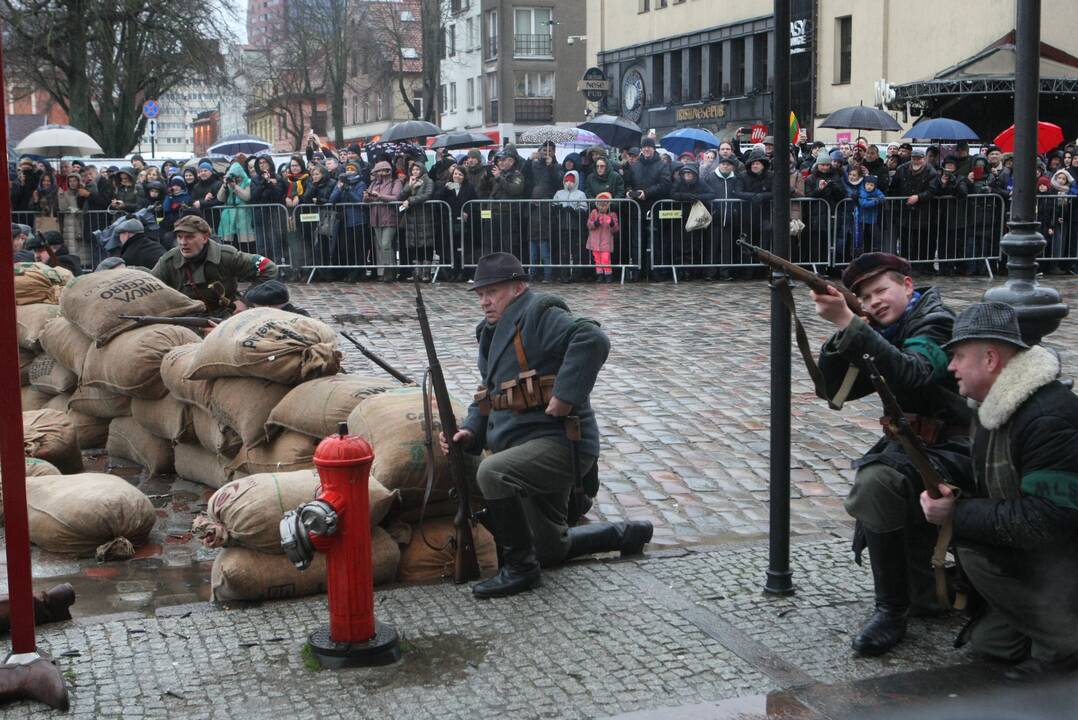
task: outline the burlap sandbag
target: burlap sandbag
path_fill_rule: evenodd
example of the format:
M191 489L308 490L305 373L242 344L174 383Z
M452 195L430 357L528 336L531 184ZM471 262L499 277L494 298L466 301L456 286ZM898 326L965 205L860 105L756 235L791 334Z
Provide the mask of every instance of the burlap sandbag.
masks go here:
M60 308L54 304L39 303L30 305L20 305L16 307L16 324L19 347L34 352L38 352L42 349L41 338L45 326L49 320L58 316Z
M86 473L74 475L59 475L27 478L30 541L49 551L85 557L97 554L100 559L123 559L132 555L135 548L147 540L156 520L156 513L149 499L140 491L122 478L108 474Z
M20 385L26 387L30 385L29 376L29 368L36 358L36 354L19 347L18 354L18 358L20 374Z
M173 317L195 315L205 311L204 303L190 299L144 270L129 268L88 274L79 277L69 284L60 297L61 313L99 345L104 345L117 335L136 327L135 321L120 319L121 315Z
M103 419L130 416L131 412L130 408L131 398L115 393L104 388L83 386L76 389L72 394L68 404L70 409L95 417Z
M56 305L60 302L61 292L65 285L72 281L73 277L71 272L61 267L51 267L44 263L36 262L14 263L14 276L16 305L26 305L44 303Z
M68 416L75 428L78 445L80 449L98 449L105 448L107 443L110 421L106 419L98 418L68 409Z
M295 431L316 437L324 437L337 432L337 424L346 420L357 405L368 399L394 387L392 383L376 378L353 375L338 375L308 381L297 386L282 399L270 414L266 425Z
M167 395L159 400L131 399L131 415L146 431L155 436L173 442L187 441L195 438L191 416L191 407L170 395Z
M211 598L215 601L251 601L296 598L325 592L326 556L317 552L310 566L304 571L297 570L285 555L271 555L240 547L225 548L217 557L211 571ZM393 582L396 576L400 555L399 547L382 528L373 527L371 538L373 585L378 586Z
M293 386L309 379L337 374L340 368L341 353L337 350L335 333L327 324L315 319L273 308L261 307L236 314L224 322L204 339L187 377L191 379L212 379L222 377L253 377Z
M197 380L187 380L186 376L190 371L192 362L196 355L201 343L193 343L174 348L167 353L162 360L160 371L163 383L173 397L207 411L210 409L213 381Z
M372 446L375 456L373 472L388 489L400 491L404 510L420 505L425 490L427 473L422 398L422 391L417 388L400 388L387 391L360 403L348 417L349 432L365 437ZM434 438L435 481L431 497L432 503L447 499L452 486L446 456L441 453L437 443L438 434L441 430L435 403L433 409L435 421ZM474 487L479 458L465 453L466 482ZM465 416L465 407L454 400L453 407L458 421Z
M36 378L31 377L30 386L43 393L56 395L69 394L79 385L77 375L44 353L38 357L50 358L51 370L46 374ZM31 375L39 365L37 360L31 367Z
M174 347L197 341L198 335L188 328L166 325L153 325L128 331L117 337L104 347L93 346L87 354L81 377L82 384L93 387L101 387L120 394L152 400L160 399L168 393L162 381L160 370L163 356Z
M143 467L151 474L172 473L174 466L173 448L170 442L150 434L132 417L115 418L109 424L106 448L108 455L129 460Z
M456 553L448 541L456 535L452 518L440 518L424 521L422 535L418 524L412 526L411 537L402 550L398 576L401 583L422 583L433 582L453 577ZM494 538L481 524L472 530L480 570L483 574L497 570L497 551ZM429 544L443 549L438 551L431 549L423 539L424 534Z
M293 472L255 474L231 482L223 487L209 499L206 514L195 518L191 528L207 547L240 546L271 554L281 553L279 523L285 513L315 498L321 485L316 470L302 470ZM384 488L375 478L371 477L368 484L370 526L375 526L386 516L397 496Z
M57 410L66 413L70 412L69 405L71 394L69 393L63 393L52 396L44 405L42 409L48 409Z
M25 455L45 460L53 464L65 474L79 473L83 471L82 455L79 449L75 429L69 417L64 412L50 409L23 412L24 442Z
M232 428L223 427L208 411L192 406L190 411L194 433L199 443L204 449L231 459L239 453L242 447L242 441Z
M278 472L285 472L313 468L313 453L320 439L289 431L285 431L268 444L252 447L245 447L235 460L232 467L250 474Z
M194 443L181 443L174 446L175 470L177 475L187 480L199 483L215 489L222 488L230 479L226 466L229 460L220 456L216 453Z
M81 374L86 355L93 341L76 326L65 318L61 317L55 317L46 322L40 336L40 343L42 348L61 365L77 375Z
M34 389L27 385L21 388L21 405L23 411L38 410L44 408L53 396Z
M61 474L56 467L46 461L34 458L25 458L25 477L37 477L49 475L59 475ZM4 524L4 510L2 494L0 492L0 525Z
M266 443L281 431L275 426L270 433L266 427L266 421L275 407L291 390L290 386L254 378L221 378L214 381L209 411L221 425L233 429L241 438L245 446L252 447Z
M57 365L54 359L45 353L38 353L26 369L27 384L31 386L35 386L49 375ZM37 389L48 394L56 394L42 387L37 387Z

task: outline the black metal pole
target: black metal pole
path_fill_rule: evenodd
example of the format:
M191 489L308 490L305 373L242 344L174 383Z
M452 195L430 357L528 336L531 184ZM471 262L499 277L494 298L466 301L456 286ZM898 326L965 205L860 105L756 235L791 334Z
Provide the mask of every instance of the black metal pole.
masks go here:
M794 592L790 562L790 490L791 426L790 404L791 390L791 318L782 302L775 283L786 282L782 273L773 273L771 294L770 470L769 562L764 589L767 594L786 595ZM790 128L790 0L774 0L774 77L772 134L774 138L772 228L772 252L788 260L790 253L789 133Z
M985 301L1003 302L1015 306L1025 342L1034 343L1055 330L1068 311L1057 290L1036 283L1037 257L1044 250L1046 243L1035 215L1035 166L1037 151L1037 128L1039 116L1039 84L1041 0L1018 0L1016 4L1016 59L1014 120L1015 130L1013 184L1008 232L1001 241L1001 249L1007 256L1008 279L1005 285L989 289L984 296Z

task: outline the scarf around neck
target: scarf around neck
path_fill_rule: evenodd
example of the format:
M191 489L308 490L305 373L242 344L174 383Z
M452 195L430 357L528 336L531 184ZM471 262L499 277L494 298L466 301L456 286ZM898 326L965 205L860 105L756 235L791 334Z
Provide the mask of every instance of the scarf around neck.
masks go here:
M923 295L918 291L915 290L901 317L895 322L885 327L876 328L877 332L888 341L892 341L898 334L901 327L911 314L914 307Z

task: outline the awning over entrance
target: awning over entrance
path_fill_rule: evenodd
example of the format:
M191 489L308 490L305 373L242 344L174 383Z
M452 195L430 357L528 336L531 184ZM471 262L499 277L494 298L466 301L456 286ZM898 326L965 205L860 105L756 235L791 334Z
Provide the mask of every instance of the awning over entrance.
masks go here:
M945 116L963 121L979 133L982 139L991 138L1013 123L1014 85L1016 62L1013 30L977 54L941 71L933 78L894 86L895 100L889 104L891 109L900 110L908 107L927 116ZM1078 136L1078 118L1073 110L1078 91L1078 58L1043 42L1040 49L1040 119L1059 124L1068 139Z

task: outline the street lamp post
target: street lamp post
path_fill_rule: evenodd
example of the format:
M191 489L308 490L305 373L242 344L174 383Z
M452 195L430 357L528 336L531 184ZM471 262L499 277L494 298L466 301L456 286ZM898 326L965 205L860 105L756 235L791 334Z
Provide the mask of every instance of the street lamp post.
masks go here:
M769 562L764 589L767 594L786 595L794 592L790 567L791 352L791 324L790 313L782 301L778 284L787 281L781 272L772 273L771 306L770 455ZM772 251L780 257L788 258L790 249L789 150L790 106L790 0L774 0L774 77L772 133L774 137L774 157L772 221L773 231Z
M984 301L1002 302L1015 306L1024 340L1032 345L1057 329L1068 309L1055 289L1037 284L1037 258L1047 244L1038 227L1035 211L1035 170L1038 125L1041 0L1016 0L1016 49L1013 189L1008 230L1001 242L1001 250L1007 254L1008 281L1003 285L989 289L983 296Z

